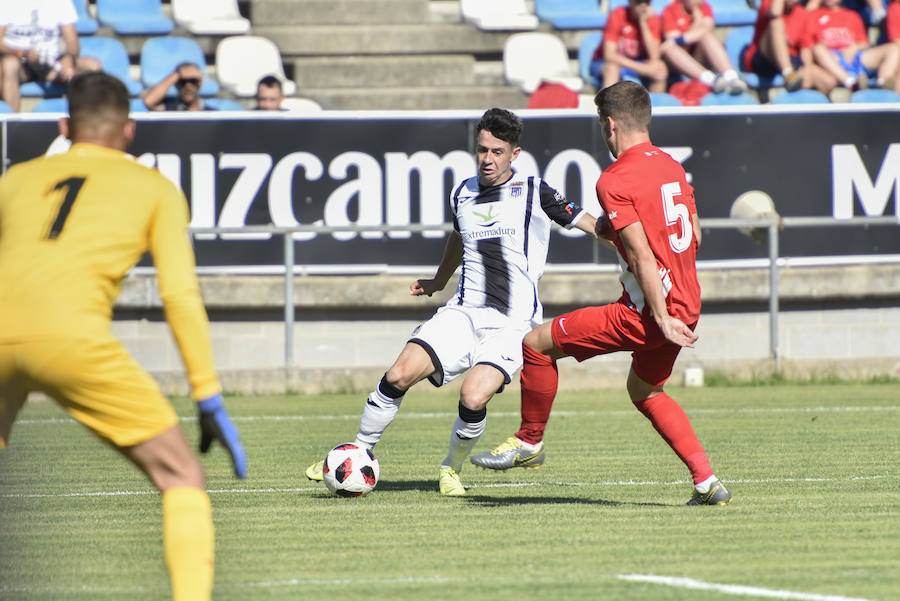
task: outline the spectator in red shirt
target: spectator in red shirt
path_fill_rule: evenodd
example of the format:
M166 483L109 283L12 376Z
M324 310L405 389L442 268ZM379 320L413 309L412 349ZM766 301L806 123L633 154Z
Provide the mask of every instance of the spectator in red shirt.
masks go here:
M811 47L816 62L835 77L841 84L850 89L868 87L870 78L875 77L877 88L894 89L897 84L897 72L900 65L900 45L891 43L870 47L867 33L861 17L855 11L842 7L839 0L822 0L822 7L809 13L806 26L804 46Z
M900 0L895 0L887 7L887 15L885 21L886 36L888 41L900 45Z
M810 48L801 48L808 13L799 0L763 0L759 8L753 39L741 57L743 70L767 77L772 77L779 73L784 77L786 90L792 91L802 88L807 89L814 88L827 95L837 84L835 77L816 64Z
M712 9L705 0L674 0L662 12L662 24L664 39L661 45L662 56L674 71L700 81L717 93L727 92L734 95L741 94L747 90L747 85L739 77L727 54L725 47L714 32L715 26Z
M594 61L602 60L602 86L605 88L625 78L640 79L651 92L666 92L668 70L660 55L661 28L659 16L654 12L649 0L629 0L629 5L620 7L611 12L604 31L603 39L594 56Z

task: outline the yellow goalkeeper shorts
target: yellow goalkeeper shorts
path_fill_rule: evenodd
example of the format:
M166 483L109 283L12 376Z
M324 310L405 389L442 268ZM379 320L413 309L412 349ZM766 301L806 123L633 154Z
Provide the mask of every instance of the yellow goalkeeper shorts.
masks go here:
M16 416L30 391L40 391L54 399L74 418L107 442L120 447L132 446L150 439L176 424L178 419L170 403L162 394L156 382L130 355L114 337L82 339L61 338L26 341L0 341L0 449L8 444L11 428Z

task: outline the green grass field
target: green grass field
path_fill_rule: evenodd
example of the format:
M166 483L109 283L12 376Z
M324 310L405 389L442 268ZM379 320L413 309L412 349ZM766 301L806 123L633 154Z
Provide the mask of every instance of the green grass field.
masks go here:
M442 498L436 491L437 466L444 456L456 406L455 387L445 393L409 393L399 416L375 451L381 461L381 482L371 495L358 499L339 499L303 477L303 469L337 443L354 438L364 395L232 398L228 401L250 455L250 479L233 480L225 453L219 448L204 459L217 529L215 600L297 599L634 600L804 599L821 601L900 600L900 386L896 384L792 385L669 390L688 412L717 472L735 494L730 507L683 507L691 492L686 470L620 390L565 392L558 398L547 436L548 460L542 469L489 473L469 465L461 474L469 489L467 498ZM135 470L47 400L29 401L14 429L10 448L0 453L0 600L155 600L169 597L167 575L162 559L159 496ZM514 432L518 424L518 394L500 394L489 406L487 431L475 451L487 450ZM175 401L190 440L196 440L196 426L189 400ZM683 580L708 589L686 588Z

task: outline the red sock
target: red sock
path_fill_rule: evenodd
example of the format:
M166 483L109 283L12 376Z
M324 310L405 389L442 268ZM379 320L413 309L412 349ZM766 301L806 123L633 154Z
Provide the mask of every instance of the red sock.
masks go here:
M521 415L522 419L520 429L516 434L516 438L531 444L538 444L542 439L557 390L558 382L558 372L556 362L523 343L523 367L520 374L521 392Z
M713 475L708 459L690 424L688 417L678 403L663 392L643 402L635 403L636 407L651 421L652 425L689 469L696 485Z

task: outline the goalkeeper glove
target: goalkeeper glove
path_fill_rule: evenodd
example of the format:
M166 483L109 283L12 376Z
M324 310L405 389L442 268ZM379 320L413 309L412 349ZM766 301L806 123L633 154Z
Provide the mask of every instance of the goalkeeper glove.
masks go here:
M247 475L247 461L245 451L241 443L239 434L228 414L221 394L216 394L197 403L201 435L199 448L202 453L207 453L214 439L218 440L225 448L231 456L236 477L243 479Z

